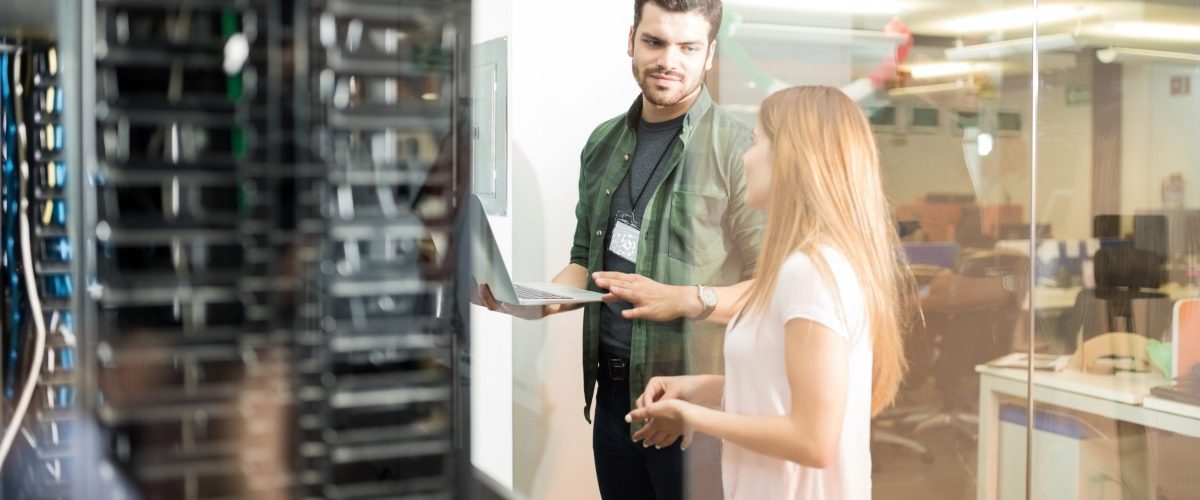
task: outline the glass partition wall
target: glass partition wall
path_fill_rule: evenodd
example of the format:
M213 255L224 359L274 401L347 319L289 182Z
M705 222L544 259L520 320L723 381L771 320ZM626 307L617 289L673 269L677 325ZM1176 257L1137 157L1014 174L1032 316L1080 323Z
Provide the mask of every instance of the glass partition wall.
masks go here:
M1200 278L1200 100L1192 83L1200 80L1200 8L1195 3L1158 1L1052 2L975 1L815 2L728 0L714 68L707 81L715 99L750 124L756 123L759 103L772 92L790 85L819 84L839 87L855 98L870 118L881 157L886 191L922 301L904 343L909 369L896 404L872 421L875 499L1187 498L1200 489L1194 470L1200 462L1200 400L1183 380L1200 359L1200 304L1192 305Z

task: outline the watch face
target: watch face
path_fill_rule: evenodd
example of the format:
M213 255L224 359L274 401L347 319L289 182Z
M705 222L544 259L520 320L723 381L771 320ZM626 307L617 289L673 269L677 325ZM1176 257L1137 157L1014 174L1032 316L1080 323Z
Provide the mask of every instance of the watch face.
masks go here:
M707 305L711 306L717 304L717 295L714 289L706 287L703 287L701 293L701 297L703 302Z

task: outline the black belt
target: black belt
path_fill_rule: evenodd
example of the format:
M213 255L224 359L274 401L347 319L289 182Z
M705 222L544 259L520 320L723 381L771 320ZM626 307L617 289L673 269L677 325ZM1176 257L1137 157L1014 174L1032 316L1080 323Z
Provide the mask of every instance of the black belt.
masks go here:
M621 358L605 358L600 360L600 377L610 381L619 382L629 380L629 360Z

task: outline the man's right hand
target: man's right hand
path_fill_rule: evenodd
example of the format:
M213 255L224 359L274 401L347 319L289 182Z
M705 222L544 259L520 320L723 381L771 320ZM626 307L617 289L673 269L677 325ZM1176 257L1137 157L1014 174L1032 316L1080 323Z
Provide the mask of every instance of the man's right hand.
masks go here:
M493 311L499 312L523 319L530 320L540 319L563 310L563 304L539 305L532 305L526 306L503 303L496 300L487 284L477 284L471 302Z

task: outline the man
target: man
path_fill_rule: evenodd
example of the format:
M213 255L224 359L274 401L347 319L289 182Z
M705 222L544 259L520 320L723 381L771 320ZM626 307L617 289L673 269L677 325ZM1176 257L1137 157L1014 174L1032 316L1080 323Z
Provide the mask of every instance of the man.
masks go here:
M651 377L720 371L723 327L700 320L727 320L745 284L731 287L752 277L765 218L743 205L745 180L740 158L749 145L751 128L714 104L702 81L711 67L723 10L720 0L635 0L635 18L627 39L633 74L643 93L626 112L598 126L591 135L581 155L577 224L569 263L552 281L574 287L601 290L589 276L602 271L635 274L670 286L656 289L671 296L679 307L668 321L629 320L630 303L615 301L586 305L584 319L584 371L585 419L591 414L593 388L596 392L593 444L599 487L604 498L683 498L683 457L678 442L665 449L648 449L630 438L636 430L623 420ZM529 319L567 310L557 305L534 308L497 304L483 285L480 300L489 307ZM717 479L717 455L713 455L708 480ZM721 492L718 483L710 491Z

